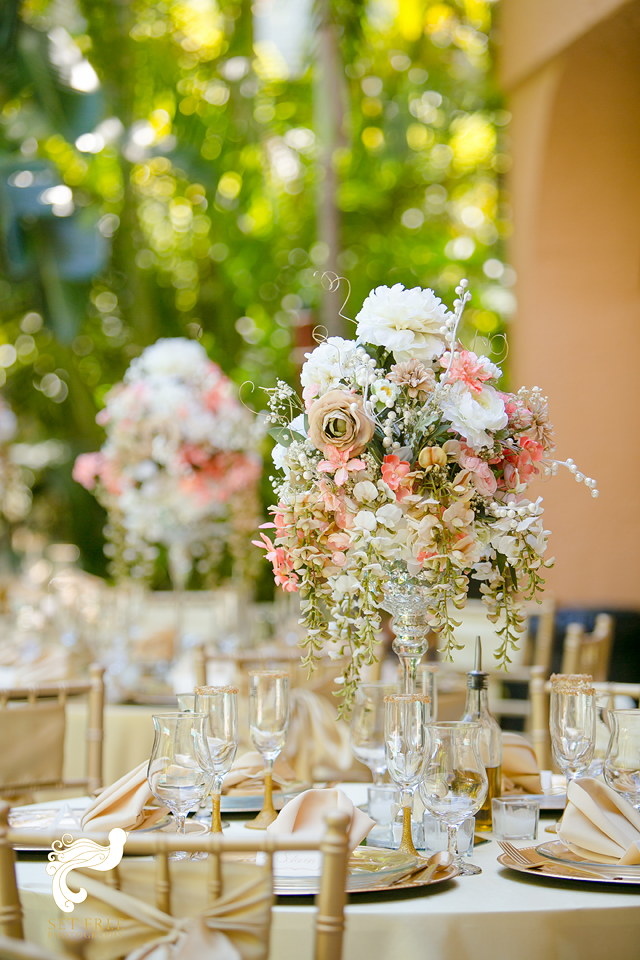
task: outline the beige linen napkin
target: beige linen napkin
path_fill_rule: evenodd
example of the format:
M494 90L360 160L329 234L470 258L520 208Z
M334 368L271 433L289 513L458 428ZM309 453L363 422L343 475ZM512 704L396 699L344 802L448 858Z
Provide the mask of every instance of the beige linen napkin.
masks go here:
M534 750L530 743L522 735L503 731L503 741L502 774L503 778L502 793L506 794L526 792L537 794L542 793L542 785L538 766Z
M84 831L107 832L114 828L119 827L125 830L131 830L144 826L150 826L167 813L168 807L161 807L148 811L143 808L154 798L147 782L148 761L144 761L109 787L105 788L84 812L81 823Z
M262 757L256 750L235 759L228 774L223 781L222 794L261 794L264 790L264 762ZM284 759L279 758L274 762L273 775L273 782L276 788L285 788L296 781L296 774Z
M569 782L567 793L567 803L558 832L559 837L577 854L595 862L630 864L640 864L640 813L627 801L605 784L593 778L584 777Z
M310 839L316 840L324 836L326 829L324 818L325 813L334 809L347 813L351 819L348 838L349 854L358 846L375 825L375 821L356 807L348 797L339 789L310 789L300 794L288 802L275 820L267 829L268 834L278 836L301 834Z
M349 771L353 764L353 757L349 745L349 729L346 722L338 719L336 708L326 698L308 689L294 688L291 692L291 716L289 732L283 753L284 757L289 760L299 780L306 782L313 781L316 769L322 768L341 773ZM329 779L325 776L316 779Z

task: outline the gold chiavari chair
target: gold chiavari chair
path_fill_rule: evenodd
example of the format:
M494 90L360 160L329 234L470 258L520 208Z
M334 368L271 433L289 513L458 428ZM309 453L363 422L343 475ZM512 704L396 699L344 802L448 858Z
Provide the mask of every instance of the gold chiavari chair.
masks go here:
M585 673L591 675L597 683L606 681L611 657L614 635L614 618L607 614L601 613L596 618L593 633L587 634L581 624L571 623L567 627L564 643L561 672L565 674L578 673Z
M104 713L104 668L98 665L91 665L89 680L58 681L0 690L0 796L15 797L35 790L85 788L90 794L102 786L102 768ZM88 695L88 714L86 734L87 748L86 777L70 780L63 779L65 712L67 698Z
M545 679L541 668L533 667L529 688L529 697L531 705L531 723L530 736L540 769L550 769L552 764L551 759L551 745L549 725L549 704L551 689L551 682ZM640 683L606 682L594 682L594 687L599 698L604 696L608 698L609 709L613 709L615 696L626 696L640 701Z
M318 850L324 855L316 906L314 960L341 960L345 913L349 815L336 810L326 813L327 832L320 841L281 836L255 835L237 838L214 834L195 836L162 833L128 834L125 846L126 858L100 882L92 870L77 871L71 881L73 888L84 887L90 896L79 907L97 917L96 903L106 905L112 914L120 914L129 943L150 948L157 939L174 943L182 936L197 935L202 922L209 931L227 934L244 960L267 960L271 915L273 854L282 851ZM0 802L0 935L23 940L22 907L15 872L13 844L51 845L57 836L8 829L9 804ZM168 855L177 850L208 853L207 860L169 862ZM230 862L226 854L265 853L266 864ZM122 955L126 943L114 942L111 954L103 942L100 947L101 960L114 960ZM173 916L174 895L184 909L185 895L193 912ZM105 847L109 841L107 833L84 835ZM232 867L244 869L238 885L238 873L233 879ZM137 895L123 892L128 881ZM196 960L208 960L204 948ZM154 856L156 860L129 859ZM198 913L198 899L205 905Z

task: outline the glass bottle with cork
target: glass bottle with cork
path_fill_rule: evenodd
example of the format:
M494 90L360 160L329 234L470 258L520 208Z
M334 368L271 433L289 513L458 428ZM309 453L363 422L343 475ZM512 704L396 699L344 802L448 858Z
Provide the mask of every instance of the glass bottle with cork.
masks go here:
M486 768L489 785L486 801L476 816L476 831L492 831L492 798L501 796L502 730L488 709L488 690L489 674L482 670L482 655L481 638L476 637L475 663L474 670L467 672L468 684L465 712L462 721L477 721L482 725L481 742L481 755Z

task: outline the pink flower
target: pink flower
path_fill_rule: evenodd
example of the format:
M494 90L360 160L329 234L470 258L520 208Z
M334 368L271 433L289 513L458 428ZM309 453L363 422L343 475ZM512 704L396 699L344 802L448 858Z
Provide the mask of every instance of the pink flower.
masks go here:
M349 447L347 450L341 451L331 445L327 444L324 451L329 454L329 459L318 462L318 471L323 472L333 473L335 482L337 486L342 486L348 478L349 472L357 471L366 469L366 463L359 459L350 459L352 447Z
M302 397L305 403L305 409L308 411L311 405L319 393L319 385L314 383L315 384L310 384L303 389L302 393Z
M448 382L461 381L476 393L480 393L482 389L482 383L492 379L493 374L487 370L476 354L470 351L462 350L453 360L447 376ZM450 354L446 353L441 359L441 363L446 367L449 361Z
M540 443L526 436L521 436L519 440L519 444L529 455L534 462L538 462L542 460L543 452L543 445Z
M486 496L493 495L497 488L497 481L495 476L488 463L477 457L471 449L463 444L461 450L459 463L473 474L473 482L476 489L480 494Z
M103 455L99 452L78 455L74 464L72 472L72 478L86 489L90 491L94 489L96 484L97 479L100 475L104 460Z
M252 544L267 551L265 557L273 564L274 578L276 585L280 586L287 592L297 592L298 588L297 584L299 579L298 575L293 570L293 560L287 553L284 548L275 546L268 536L261 533L260 536L263 542L257 541L252 541Z
M389 488L395 492L397 500L401 501L411 493L410 481L406 479L412 470L408 461L401 461L399 457L395 455L385 455L381 468L382 478Z

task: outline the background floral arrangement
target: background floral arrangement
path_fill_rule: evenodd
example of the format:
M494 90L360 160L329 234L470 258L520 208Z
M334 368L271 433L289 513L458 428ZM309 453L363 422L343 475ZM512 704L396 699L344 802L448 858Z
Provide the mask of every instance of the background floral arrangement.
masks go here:
M157 545L190 552L202 574L213 573L225 544L236 559L246 553L247 535L259 520L257 486L262 468L259 452L260 426L236 398L232 383L208 357L200 343L182 338L160 339L133 361L123 380L106 395L106 405L96 419L107 431L107 440L99 452L78 456L74 467L73 478L95 494L109 514L107 551L114 557L113 572L117 575L129 572L138 577L148 575L158 554Z
M18 522L24 519L31 507L31 490L24 480L23 472L16 456L16 446L13 442L17 431L17 419L9 403L5 399L0 397L0 515L10 523ZM33 482L33 473L30 480Z
M520 601L536 597L544 582L541 571L554 562L545 558L548 532L543 527L541 499L527 500L526 491L535 476L556 474L560 462L552 459L555 446L546 399L538 387L505 394L497 386L502 371L490 360L462 347L457 335L464 307L470 298L466 281L460 282L452 314L430 289L380 286L368 295L357 317L357 341L331 337L309 353L301 372L302 400L282 381L270 393L271 420L278 425L269 432L279 441L272 456L281 475L273 482L279 505L273 507L275 536L260 535L278 585L288 591L300 591L307 630L305 662L312 666L325 642L338 641L334 656L349 654L344 676L344 707L353 696L361 665L372 661L384 584L392 564L404 564L409 574L430 586L428 625L442 638L444 655L450 658L456 647L454 609L466 604L470 576L479 579L489 621L502 623L497 631L502 641L496 653L498 663L505 666L525 624ZM564 463L597 497L594 480L584 477L570 459Z

